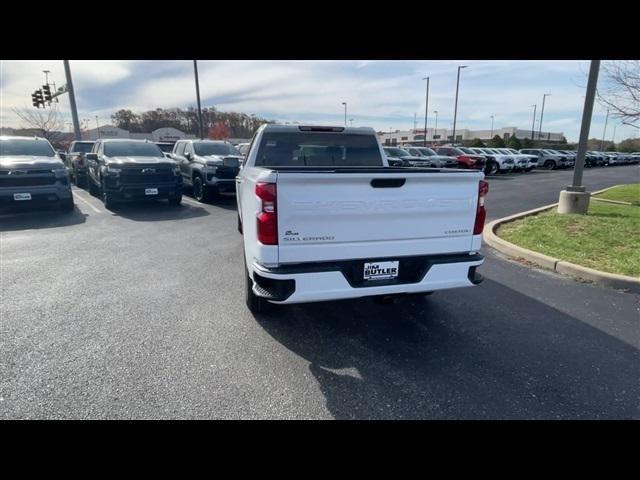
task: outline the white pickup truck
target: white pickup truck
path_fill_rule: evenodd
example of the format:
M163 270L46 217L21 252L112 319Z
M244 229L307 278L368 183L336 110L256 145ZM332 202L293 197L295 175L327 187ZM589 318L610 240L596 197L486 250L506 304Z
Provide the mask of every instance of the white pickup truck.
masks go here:
M483 278L475 269L484 262L480 251L485 218L484 197L488 191L488 185L480 171L436 168L389 167L374 130L369 128L325 127L268 124L259 128L253 139L244 164L237 177L238 230L243 234L246 303L252 312L259 314L272 304L301 303L371 296L391 296L401 294L427 294L437 290L478 285Z

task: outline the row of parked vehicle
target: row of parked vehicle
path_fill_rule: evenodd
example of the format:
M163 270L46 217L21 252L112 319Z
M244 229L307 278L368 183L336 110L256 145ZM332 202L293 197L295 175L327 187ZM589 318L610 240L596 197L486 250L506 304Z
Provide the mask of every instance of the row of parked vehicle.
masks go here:
M397 166L448 168L456 168L482 170L487 175L514 172L529 172L535 168L545 169L549 170L574 167L577 152L565 150L539 149L524 149L476 147L444 146L431 148L422 146L391 147L387 146L383 148L390 165ZM640 163L640 154L635 153L629 154L614 152L604 152L588 151L585 157L585 167L592 167Z

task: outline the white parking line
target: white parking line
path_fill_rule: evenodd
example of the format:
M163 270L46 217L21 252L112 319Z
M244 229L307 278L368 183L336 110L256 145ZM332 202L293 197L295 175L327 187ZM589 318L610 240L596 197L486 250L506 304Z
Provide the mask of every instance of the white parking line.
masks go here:
M78 191L74 189L72 191L75 197L80 200L85 204L89 206L91 209L97 213L103 213L103 211L97 208L93 205L86 199L81 196Z

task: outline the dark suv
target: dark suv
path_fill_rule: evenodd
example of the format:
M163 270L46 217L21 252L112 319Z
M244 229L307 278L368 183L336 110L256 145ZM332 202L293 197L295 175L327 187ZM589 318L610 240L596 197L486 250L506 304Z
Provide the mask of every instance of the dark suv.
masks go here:
M159 147L152 142L144 140L116 139L98 139L94 145L91 153L86 154L88 169L87 177L89 189L92 194L99 194L107 208L111 208L116 202L146 199L168 199L171 204L180 204L182 199L182 178L178 167L174 161L165 157Z
M68 150L65 155L65 162L69 168L71 177L73 181L77 186L82 187L86 186L87 172L85 154L91 152L95 141L73 141L70 145Z
M235 192L235 178L238 173L243 157L240 151L228 142L209 140L178 140L174 147L171 157L178 165L184 184L192 187L194 196L199 202L204 202L214 194L222 192Z

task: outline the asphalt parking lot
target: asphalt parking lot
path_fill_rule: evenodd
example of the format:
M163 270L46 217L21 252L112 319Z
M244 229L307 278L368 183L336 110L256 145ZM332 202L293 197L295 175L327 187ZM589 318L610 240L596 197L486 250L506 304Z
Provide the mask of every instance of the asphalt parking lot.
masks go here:
M149 419L161 418L268 419L640 419L640 295L614 291L522 266L485 247L484 283L476 288L438 292L423 299L403 299L384 306L367 299L289 306L268 317L255 317L244 307L241 238L236 229L236 204L231 195L201 205L187 195L181 207L171 207L165 203L126 205L110 211L84 190L74 189L76 208L70 215L51 211L29 211L0 216L0 418ZM489 178L488 220L555 202L560 188L570 182L572 171L544 171ZM585 170L585 185L591 190L640 180L638 165Z

